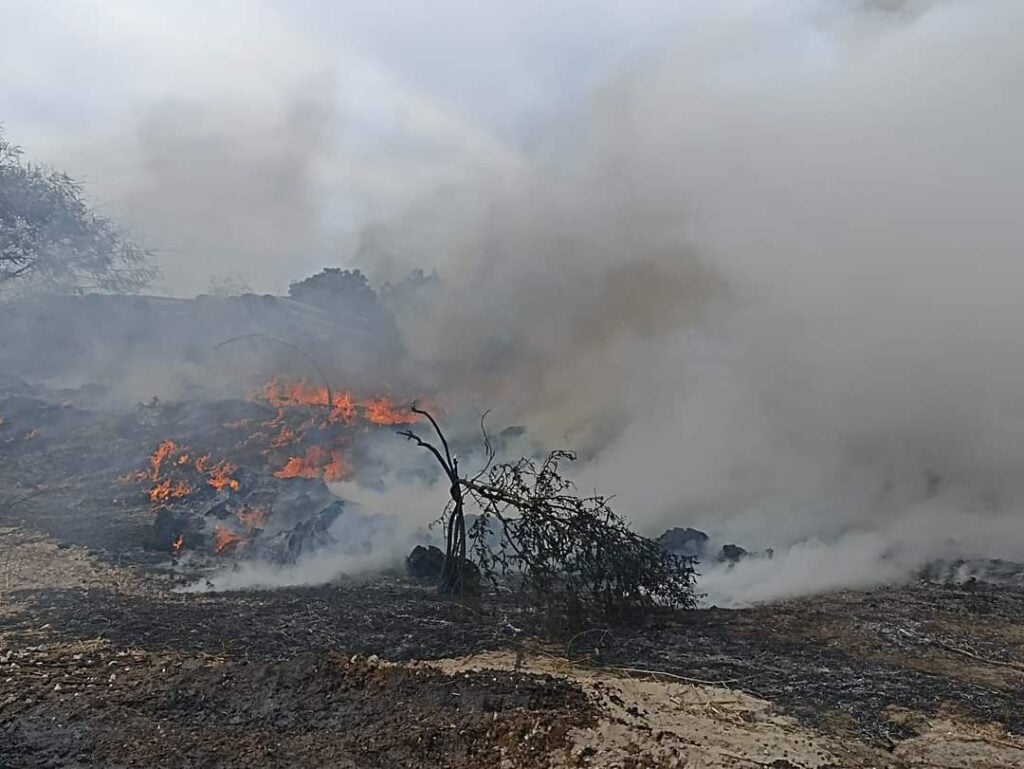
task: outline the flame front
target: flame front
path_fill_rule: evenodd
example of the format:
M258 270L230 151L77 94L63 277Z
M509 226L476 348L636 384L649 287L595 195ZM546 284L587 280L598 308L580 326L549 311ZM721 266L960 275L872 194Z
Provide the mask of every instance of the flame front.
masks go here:
M367 421L379 425L397 425L410 424L418 420L419 416L411 412L408 406L400 406L394 401L384 396L367 400L363 403L364 415Z
M269 404L278 409L279 417L286 408L300 406L317 406L329 408L327 423L350 423L360 417L371 424L382 425L410 424L419 420L418 415L412 413L406 405L385 396L377 396L366 399L360 399L348 390L328 391L325 385L318 386L305 381L283 382L272 380L263 385L263 396Z
M235 546L243 540L242 536L218 524L215 528L214 545L214 550L218 555L227 549Z
M327 450L319 446L310 446L302 457L291 456L285 466L274 473L275 477L284 479L289 478L322 478L326 481L333 482L342 480L350 476L353 468L347 463L339 450Z

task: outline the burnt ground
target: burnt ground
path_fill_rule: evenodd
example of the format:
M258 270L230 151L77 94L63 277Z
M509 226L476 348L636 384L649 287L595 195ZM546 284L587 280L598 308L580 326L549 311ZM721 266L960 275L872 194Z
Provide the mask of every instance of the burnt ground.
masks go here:
M3 538L16 548L30 548L30 568L0 564L8 586L0 612L0 767L73 766L205 767L216 766L396 766L544 766L544 756L566 746L567 730L594 720L592 706L576 685L557 678L509 672L450 675L434 670L388 666L381 661L431 660L527 645L590 667L641 669L717 683L770 701L812 731L888 751L918 733L923 719L955 717L975 724L999 724L1000 733L1024 735L1024 593L978 585L968 588L921 583L827 595L742 610L702 610L666 619L659 627L632 630L595 628L566 642L531 629L523 608L491 596L466 605L442 599L431 590L394 578L330 586L227 593L173 593L176 582L152 567L113 565L79 554L75 571L34 574L45 557L66 558L77 551L25 532L7 530Z
M12 655L22 666L4 687L4 767L83 766L212 767L216 766L283 767L322 765L344 767L496 766L504 758L528 766L565 740L566 730L592 720L591 706L577 687L549 676L501 673L450 675L428 669L406 669L336 654L300 654L285 660L215 658L176 654L153 655L72 645Z
M169 555L142 547L152 524L152 512L111 480L143 458L164 426L123 429L63 406L27 404L23 425L8 417L15 440L0 447L0 767L401 767L538 767L570 744L570 732L597 719L594 702L573 679L511 671L451 672L387 662L443 659L483 652L525 648L613 674L642 670L707 682L760 697L808 731L869 750L872 760L848 757L842 766L934 766L906 760L901 748L938 719L973 725L1010 751L1002 766L1024 766L1024 680L1024 589L979 584L956 586L921 582L830 594L739 610L708 609L663 618L649 628L594 628L569 640L544 633L524 607L506 597L486 596L464 603L445 600L429 589L395 577L317 587L223 593L177 593L187 575L171 567ZM795 767L812 764L762 759L719 765ZM77 440L57 439L46 427L58 419ZM40 433L28 439L28 425L41 424Z

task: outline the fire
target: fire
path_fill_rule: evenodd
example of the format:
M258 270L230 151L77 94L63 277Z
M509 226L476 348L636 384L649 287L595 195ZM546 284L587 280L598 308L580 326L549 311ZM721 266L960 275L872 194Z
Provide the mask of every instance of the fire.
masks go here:
M412 413L407 406L399 406L393 401L385 397L378 397L363 402L364 416L368 422L379 425L395 425L410 424L418 420L418 415Z
M260 529L265 526L268 515L268 509L260 507L255 507L251 508L243 508L235 512L236 517L249 533L255 529Z
M328 421L339 421L347 423L351 422L356 416L356 401L354 397L350 392L344 391L333 393L333 407Z
M327 464L323 466L323 477L325 481L332 482L337 482L342 480L351 475L353 469L344 459L340 451L333 449L330 453L330 460Z
M151 456L149 461L150 467L150 478L155 481L159 478L161 464L170 456L178 451L178 446L174 441L168 440L164 440L159 444L157 448Z
M31 440L39 435L39 429L34 428L26 433L23 437L24 440Z
M152 487L148 493L150 501L155 503L165 501L169 499L185 497L192 493L194 489L185 480L180 480L173 484L170 478L165 478Z
M288 407L311 406L330 407L327 419L328 423L350 423L360 416L369 423L381 425L412 424L420 418L411 412L406 406L385 396L378 396L366 399L358 399L351 391L341 390L328 392L326 386L312 384L306 381L284 382L272 380L263 386L263 395L268 403L279 410L279 417Z
M172 544L172 552L176 554L180 553L184 545L184 539L183 535L179 534L176 538Z
M290 457L284 468L275 472L274 476L280 478L322 478L327 481L341 481L352 473L352 467L347 463L339 450L333 450L329 451L319 446L310 446L303 457Z
M171 440L164 440L158 446L148 460L148 469L128 473L117 480L126 483L149 480L153 483L147 493L151 502L155 504L188 496L194 493L198 488L188 480L180 477L181 473L193 468L198 474L206 476L206 484L219 491L226 488L235 491L240 490L240 482L231 476L237 469L236 465L226 461L221 461L211 465L210 454L201 455L193 461L188 449L180 446ZM166 466L168 474L162 474Z
M215 528L214 545L215 553L219 554L227 549L236 545L243 540L242 536L218 524Z
M233 491L238 491L240 488L240 482L230 476L238 467L226 461L222 461L208 469L208 485L219 491L229 487Z
M280 448L294 443L299 439L299 435L293 429L286 425L283 425L280 430L277 436L271 441L270 446L274 448Z
M316 386L304 381L287 382L283 383L277 380L271 380L264 384L263 395L268 402L276 408L284 408L297 405L311 405L328 406L328 394L326 386Z

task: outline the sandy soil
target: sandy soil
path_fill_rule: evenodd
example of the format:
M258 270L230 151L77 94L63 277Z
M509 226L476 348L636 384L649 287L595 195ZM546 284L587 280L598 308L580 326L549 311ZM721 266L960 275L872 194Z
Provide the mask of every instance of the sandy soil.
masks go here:
M990 767L996 769L1024 766L1024 739L1009 736L996 726L986 728L948 718L916 720L919 736L903 741L891 754L808 729L778 711L771 703L725 687L674 680L664 675L639 676L623 671L596 671L574 666L552 655L500 652L429 663L447 672L494 670L516 670L561 676L580 685L597 708L597 723L570 731L571 744L566 755L556 757L553 767L701 767L705 769L762 766L778 769L824 769L828 767Z

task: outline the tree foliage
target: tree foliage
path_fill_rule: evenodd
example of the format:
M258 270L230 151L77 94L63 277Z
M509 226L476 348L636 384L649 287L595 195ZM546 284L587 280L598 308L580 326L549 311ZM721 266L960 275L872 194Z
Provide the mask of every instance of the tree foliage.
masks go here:
M379 313L378 297L365 275L359 269L351 270L334 267L326 267L321 272L299 281L292 282L289 288L289 296L294 300L320 308L332 314L342 313L354 316L365 316Z
M562 464L576 460L571 452L553 451L542 462L525 457L513 462L494 464L494 452L484 429L487 464L474 478L460 477L457 462L438 424L430 414L414 407L414 411L428 418L440 442L440 449L410 430L399 433L430 451L442 466L450 484L451 500L442 516L446 539L446 567L439 586L445 592L460 592L466 584L459 575L469 551L486 579L526 590L550 604L596 611L607 617L626 617L632 610L658 607L693 608L695 604L693 561L670 552L632 530L626 520L613 511L606 496L579 496L572 481L562 474ZM467 532L465 509L468 500L478 511Z
M80 293L88 291L134 292L148 285L157 274L150 262L151 254L127 235L116 223L92 210L86 201L82 185L64 173L24 161L21 148L6 141L0 132L0 290L7 290L17 281L18 285L59 293Z
M354 333L369 341L380 351L397 351L401 349L401 339L394 317L361 271L327 267L319 273L292 283L289 288L289 295L292 299L321 309L326 312L332 322L349 333Z

